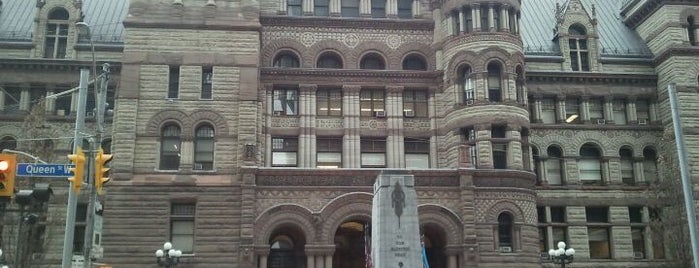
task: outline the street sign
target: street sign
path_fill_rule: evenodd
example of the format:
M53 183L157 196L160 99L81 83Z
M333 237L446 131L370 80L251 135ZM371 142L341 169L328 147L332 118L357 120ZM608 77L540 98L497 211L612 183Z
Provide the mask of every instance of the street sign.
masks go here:
M69 177L73 174L68 170L74 166L70 164L45 164L23 163L18 163L17 165L16 176L33 177Z

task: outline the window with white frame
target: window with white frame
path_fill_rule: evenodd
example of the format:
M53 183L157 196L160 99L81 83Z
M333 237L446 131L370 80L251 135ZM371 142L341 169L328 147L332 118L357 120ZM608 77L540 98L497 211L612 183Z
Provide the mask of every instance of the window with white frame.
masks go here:
M294 88L286 88L282 89L275 89L273 92L273 115L284 115L289 116L298 114L298 89Z
M586 29L580 25L572 25L569 29L569 49L570 53L571 69L574 71L589 71L589 55L587 39L586 33Z
M192 253L194 248L195 224L195 219L196 203L171 203L170 224L170 242L177 247L177 249L185 253Z
M474 92L474 88L475 84L474 79L472 75L472 70L469 65L465 65L459 68L458 79L460 88L463 93L463 99L464 103L468 103L469 101L473 101L475 97Z
M360 141L361 153L361 168L382 168L386 167L386 137L362 137Z
M297 167L298 142L298 138L294 137L272 137L272 167Z
M560 148L552 145L547 148L547 152L548 158L546 164L546 177L549 185L563 185L563 166L564 161L562 153Z
M403 92L403 112L405 117L417 117L424 118L428 116L428 111L427 92L424 90L407 90Z
M581 183L586 184L602 184L601 154L599 149L595 146L591 144L586 144L581 147L580 152L580 157L578 161L579 177Z
M360 92L360 116L365 117L375 116L376 117L385 117L385 94L383 90L379 89L362 89Z
M67 46L69 26L69 14L67 10L63 8L56 8L50 12L48 16L48 22L46 26L44 49L44 58L55 58L60 59L65 58Z
M405 158L406 168L426 169L430 167L429 163L430 149L430 145L429 138L405 138L404 140Z
M320 137L316 139L317 156L316 154L317 159L316 160L318 168L342 168L342 137Z
M316 114L319 116L342 116L342 91L339 89L335 89L321 88L316 91L316 107L317 109Z
M626 107L626 101L623 99L614 99L612 103L613 113L614 123L617 124L627 124Z
M620 167L622 183L629 185L633 185L635 182L634 176L633 159L633 154L630 148L626 147L620 149L619 153L620 157Z
M214 129L211 125L205 124L200 126L196 129L194 147L195 145L194 166L194 170L213 170L214 154Z
M181 131L179 126L172 124L168 124L162 129L161 136L161 144L160 161L159 170L175 170L179 169L180 161L181 139Z

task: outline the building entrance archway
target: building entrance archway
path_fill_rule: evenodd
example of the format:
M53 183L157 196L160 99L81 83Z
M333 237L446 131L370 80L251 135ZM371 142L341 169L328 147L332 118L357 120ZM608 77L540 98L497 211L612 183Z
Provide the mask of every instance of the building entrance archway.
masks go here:
M354 221L347 221L340 225L335 234L334 242L336 247L333 257L333 268L365 268L366 262L366 245L365 241L366 239L370 240L369 222L356 220Z

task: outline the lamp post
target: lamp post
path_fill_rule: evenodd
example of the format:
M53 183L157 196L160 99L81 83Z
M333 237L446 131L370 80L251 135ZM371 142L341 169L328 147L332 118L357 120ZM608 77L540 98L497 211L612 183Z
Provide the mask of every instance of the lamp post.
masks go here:
M568 264L573 262L575 251L573 248L566 248L566 243L562 241L557 244L558 249L550 249L548 253L552 261L556 264L560 264L561 268L565 268L567 263Z
M161 266L163 266L166 268L177 265L182 254L182 251L174 249L171 242L165 242L162 249L158 249L155 253L157 259L157 263Z

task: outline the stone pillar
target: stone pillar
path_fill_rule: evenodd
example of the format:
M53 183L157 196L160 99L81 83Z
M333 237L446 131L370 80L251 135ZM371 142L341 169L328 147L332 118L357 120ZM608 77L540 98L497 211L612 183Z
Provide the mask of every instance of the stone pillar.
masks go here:
M646 259L647 259L651 260L655 258L654 255L654 250L652 237L652 231L651 226L647 224L644 229L644 244L645 252L644 252ZM643 207L642 210L642 219L643 223L650 223L650 216L648 207Z
M633 160L633 166L634 178L636 183L644 183L642 184L648 183L645 178L643 163L645 159L641 156L642 157L634 157Z
M401 168L405 167L404 148L404 137L402 136L403 122L403 114L402 109L403 105L402 100L403 86L387 86L385 91L386 93L386 107L387 119L386 130L387 134L386 141L386 168Z
M190 173L193 168L194 156L194 146L193 137L189 136L183 136L181 144L180 157L180 163L179 170L184 172L188 172Z
M413 0L412 5L412 12L413 18L417 18L421 17L421 4L420 0Z
M360 160L361 155L360 144L360 129L359 92L362 88L360 86L352 85L344 85L342 89L343 91L343 118L344 132L342 158L343 168L360 168L361 165Z
M278 0L279 6L278 14L286 14L287 10L287 0Z
M455 27L454 16L455 15L451 14L447 16L447 26L448 24L447 30L447 34L450 36L456 35L458 33L455 33Z
M315 255L315 268L325 268L325 256L321 255L317 255L316 257ZM309 268L311 268L310 266Z
M307 84L302 84L298 86L300 90L299 99L299 126L300 130L298 151L298 167L316 167L316 157L315 126L316 120L315 116L316 110L316 95L317 85Z
M55 105L56 99L54 98L45 98L46 105L45 106L45 113L48 115L55 115ZM46 96L54 95L55 91L55 85L48 85L47 88ZM0 95L4 95L5 94L0 94Z
M257 267L260 268L267 268L267 263L268 257L270 250L268 245L258 245L254 246L254 252L258 259L258 263Z
M325 256L325 268L332 268L333 257L333 253L332 252Z
M581 103L582 101L580 108L581 119L583 124L590 123L589 108L590 104L590 100L589 96L583 96L581 99Z
M461 33L465 32L465 27L466 29L465 22L465 16L464 11L461 7L459 10L458 18L459 22L459 33Z
M476 134L477 144L477 150L478 168L493 168L492 149L492 145L489 140L491 137L491 124L479 124L474 126Z
M500 19L501 23L500 25L502 30L505 31L509 31L509 6L507 5L503 5L501 8L501 14Z
M603 108L603 115L607 122L608 121L612 121L612 123L614 119L613 108L613 97L611 96L606 96L604 97Z
M268 104L266 108L266 118L267 122L271 122L273 113L273 84L264 84L262 87L265 92L266 100ZM264 157L265 161L264 162L266 167L272 167L272 156L271 147L268 145L264 152ZM271 135L269 132L265 132L265 143L271 145L272 143Z
M566 113L565 106L565 95L557 95L556 98L556 106L555 104L556 112L556 122L559 123L565 123L566 118L565 117Z
M523 160L522 156L523 154L522 150L521 133L521 127L516 125L508 125L507 128L506 138L513 139L508 142L507 149L507 168L510 169L523 170Z
M496 29L495 30L494 12L494 8L493 4L489 4L488 9L488 27L489 31L495 31Z
M541 116L542 112L542 96L538 95L534 95L534 102L533 106L531 119L532 123L543 123L543 120Z
M540 160L534 164L538 165L539 174L542 185L547 185L549 184L548 181L546 169L547 169L547 163L548 157L542 157L540 156L539 158ZM541 150L540 153L541 154L542 154Z
M21 86L21 90L19 104L19 110L29 112L30 104L30 94L29 89L30 91L30 87L28 84L24 84Z
M473 26L474 32L479 31L481 31L481 13L480 4L476 3L475 3L471 5L472 10Z
M657 112L657 100L650 100L649 103L649 118L650 122L647 123L658 121L659 120Z
M314 6L313 0L303 0L302 4L301 5L302 11L304 16L313 16L313 4Z
M330 0L329 5L330 16L333 17L340 17L341 15L341 0Z
M372 13L371 0L360 0L359 5L359 9L360 17L369 18L372 16L371 11Z
M612 184L612 180L610 174L610 158L602 156L600 160L601 170L602 175L601 173L602 184L604 185L608 185Z
M518 34L519 36L521 27L520 21L520 17L519 14L515 14L515 30L516 34Z
M386 0L386 17L389 18L397 18L398 8L398 4L397 0Z
M627 113L627 121L630 123L637 123L638 121L636 110L636 98L634 97L629 97L627 101L626 111Z

